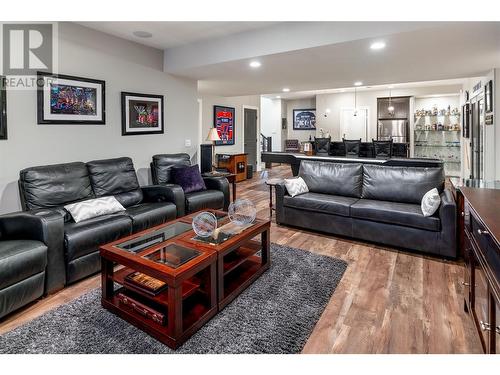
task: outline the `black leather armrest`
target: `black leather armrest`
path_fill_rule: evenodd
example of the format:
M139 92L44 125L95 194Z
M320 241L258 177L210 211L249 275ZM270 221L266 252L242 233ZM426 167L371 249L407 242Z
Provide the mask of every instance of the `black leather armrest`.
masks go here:
M449 189L445 189L441 194L441 204L439 210L439 215L441 222L441 238L442 242L441 247L441 255L455 258L457 255L457 210L453 195Z
M283 206L284 196L288 194L285 186L284 182L282 182L275 185L275 207L276 219L276 223L282 223L284 220L284 211Z
M203 177L203 179L207 188L207 189L216 190L223 192L224 196L224 211L228 211L229 201L230 203L229 183L226 177L213 177L209 176L207 177Z
M64 218L59 212L42 209L28 212L21 212L5 215L0 217L0 231L2 234L2 239L29 239L41 241L48 247L48 254L45 284L45 293L51 293L63 288L66 282L66 277L64 257Z
M177 209L177 217L181 217L185 215L185 197L183 189L179 185L171 184L165 184L163 185L155 185L145 186L141 187L143 193L144 201L147 202L170 202L175 204Z

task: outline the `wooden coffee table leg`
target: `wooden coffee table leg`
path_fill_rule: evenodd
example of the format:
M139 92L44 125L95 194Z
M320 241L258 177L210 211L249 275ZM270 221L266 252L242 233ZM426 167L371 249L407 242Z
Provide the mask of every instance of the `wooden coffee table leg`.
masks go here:
M210 305L210 309L218 304L217 295L217 266L218 262L215 262L210 265L209 272L209 287Z
M270 263L270 230L268 229L261 233L261 237L262 255L261 253L262 261L262 265L269 265Z
M183 330L182 301L182 285L176 287L169 287L168 292L168 322L170 334L177 341L181 336Z
M114 294L114 287L112 278L113 274L113 262L101 256L101 270L102 268L101 277L102 295L102 299L111 300Z

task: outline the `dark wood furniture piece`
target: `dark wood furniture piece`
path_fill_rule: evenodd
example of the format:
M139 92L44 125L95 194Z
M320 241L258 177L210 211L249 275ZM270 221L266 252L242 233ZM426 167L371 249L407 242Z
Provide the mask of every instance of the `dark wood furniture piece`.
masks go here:
M479 334L485 353L500 353L500 204L500 189L476 188L460 186L457 190L458 204L463 207L459 212L462 218L461 222L460 239L465 265L463 286L465 286L464 300L464 309L470 313Z
M232 201L234 202L236 199L236 174L226 172L216 171L212 172L201 173L203 177L224 177L231 183L232 187Z
M228 236L221 233L218 241L197 239L190 235L185 235L180 238L186 245L211 250L217 252L217 270L218 306L220 311L235 298L270 267L270 220L257 219L240 233ZM219 219L218 228L230 223L226 212L214 210L206 210L215 214ZM184 222L190 223L196 214L192 214L180 219ZM260 237L260 242L255 239Z
M182 234L193 234L191 227L178 219L121 239L100 248L102 267L102 306L174 349L178 347L211 318L218 312L217 302L216 275L217 256L215 252L200 246L184 246L176 240ZM139 285L127 282L127 277L135 272L140 272L166 284L166 288L155 295ZM121 288L114 290L114 283L120 284ZM119 269L114 268L118 265Z
M246 180L247 176L247 153L235 153L233 154L217 154L218 166L216 167L225 169L229 172L236 175L236 182L240 182Z
M277 178L273 178L265 181L266 185L270 186L269 187L269 191L270 195L269 198L269 202L270 216L269 214L270 219L272 218L272 214L275 209L273 205L273 187L282 182L283 182L283 179Z
M215 210L205 210L213 213L217 217L219 232L218 240L203 238L199 238L192 229L192 220L199 212L160 225L105 245L100 248L102 267L101 273L102 289L101 305L175 350L218 312L259 277L270 265L270 221L258 219L243 229L234 225L230 228L239 230L230 233L223 230L230 221L226 212ZM140 272L140 278L154 278L145 285L130 281L131 275ZM160 287L155 291L151 291L150 284ZM120 285L119 289L114 289L115 283Z

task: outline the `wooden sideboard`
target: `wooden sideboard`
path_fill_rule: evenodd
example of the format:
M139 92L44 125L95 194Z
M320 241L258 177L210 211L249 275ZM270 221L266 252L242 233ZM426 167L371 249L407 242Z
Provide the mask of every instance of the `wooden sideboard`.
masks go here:
M231 173L236 175L235 182L240 182L246 180L247 176L247 153L236 153L234 154L217 154L218 168L226 169Z
M485 353L500 353L500 190L479 188L460 187L457 193L459 200L459 209L462 203L464 208L458 211L462 219L458 222L461 227L459 233L463 256L465 262L464 277L464 307L469 313L477 329Z

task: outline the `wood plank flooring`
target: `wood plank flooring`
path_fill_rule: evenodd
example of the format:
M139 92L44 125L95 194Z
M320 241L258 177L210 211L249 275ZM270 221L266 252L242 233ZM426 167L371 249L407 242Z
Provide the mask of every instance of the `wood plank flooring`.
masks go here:
M481 353L481 347L469 317L463 310L462 265L458 263L333 236L272 224L271 242L309 250L316 253L344 259L349 265L342 279L304 348L303 353ZM0 322L0 335L30 320L95 288L100 286L100 276L94 276L21 309ZM256 204L259 217L269 216L269 188L256 172L254 178L238 184L238 196L250 199ZM267 171L268 178L292 176L288 166L277 166Z

